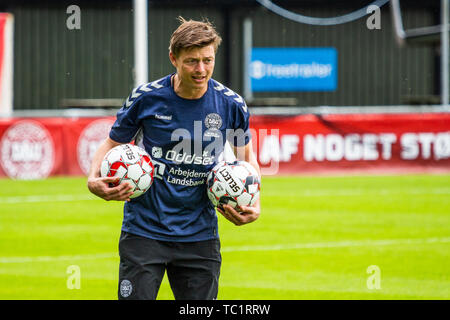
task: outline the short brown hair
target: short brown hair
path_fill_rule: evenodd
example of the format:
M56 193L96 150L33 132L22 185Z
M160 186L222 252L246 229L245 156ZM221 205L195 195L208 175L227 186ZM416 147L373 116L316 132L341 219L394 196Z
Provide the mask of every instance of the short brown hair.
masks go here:
M173 55L177 56L181 50L196 47L203 47L213 44L215 52L216 52L222 40L212 24L206 19L200 21L190 20L188 21L179 15L178 19L181 24L173 33L170 40L169 50Z

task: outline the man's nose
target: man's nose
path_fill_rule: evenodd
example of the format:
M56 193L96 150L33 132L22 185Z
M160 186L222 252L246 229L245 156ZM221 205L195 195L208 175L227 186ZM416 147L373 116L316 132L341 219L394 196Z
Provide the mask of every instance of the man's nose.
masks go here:
M201 60L200 62L196 64L196 66L195 71L200 72L204 72L205 70L205 66L203 62Z

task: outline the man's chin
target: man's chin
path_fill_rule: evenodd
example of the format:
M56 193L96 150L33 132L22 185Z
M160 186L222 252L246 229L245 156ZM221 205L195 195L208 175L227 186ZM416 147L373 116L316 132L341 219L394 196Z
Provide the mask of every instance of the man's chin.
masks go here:
M208 80L206 79L202 80L204 81L199 82L195 81L191 82L192 83L192 87L196 89L202 89L206 87L207 87Z

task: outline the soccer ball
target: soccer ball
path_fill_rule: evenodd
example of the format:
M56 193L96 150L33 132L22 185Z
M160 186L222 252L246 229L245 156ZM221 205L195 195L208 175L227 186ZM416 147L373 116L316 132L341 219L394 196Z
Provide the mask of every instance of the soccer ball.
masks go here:
M207 178L207 193L208 197L214 206L221 208L225 204L229 205L235 208L238 206L253 206L259 197L260 187L260 178L255 168L247 162L238 160L230 163L224 162L220 162L212 169Z
M102 177L118 177L121 179L116 183L110 185L112 186L116 186L124 182L128 182L133 187L132 191L135 193L129 198L135 198L146 192L151 186L153 182L153 177L154 167L148 153L143 149L137 146L130 144L122 144L111 149L105 156L101 164L100 172Z

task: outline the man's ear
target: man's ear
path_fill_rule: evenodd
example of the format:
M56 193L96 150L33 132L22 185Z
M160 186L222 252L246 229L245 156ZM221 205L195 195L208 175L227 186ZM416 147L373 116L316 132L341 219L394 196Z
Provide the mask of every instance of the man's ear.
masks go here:
M176 58L171 51L170 53L169 51L169 58L172 64L176 69L177 67Z

